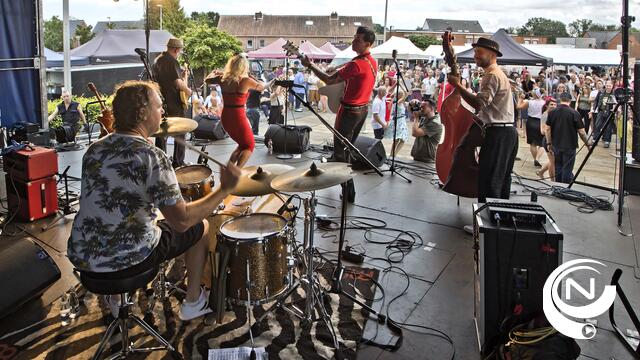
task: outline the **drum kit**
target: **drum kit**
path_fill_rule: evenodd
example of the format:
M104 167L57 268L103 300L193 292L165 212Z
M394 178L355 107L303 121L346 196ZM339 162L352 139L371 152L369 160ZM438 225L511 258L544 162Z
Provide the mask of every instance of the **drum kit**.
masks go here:
M339 343L329 315L324 307L325 289L320 284L314 259L316 252L314 245L315 211L317 203L316 191L344 183L355 176L347 163L314 163L309 166L295 168L284 164L267 164L242 168L241 176L235 189L208 218L209 223L210 254L203 276L203 284L212 289L209 302L216 311L217 320L220 324L228 304L243 305L247 310L247 320L251 323L251 307L273 303L256 322L260 322L278 307L300 318L302 326L310 326L314 321L323 320L332 335L335 348L339 351ZM186 201L195 201L207 195L214 187L213 171L206 165L196 164L176 168L176 174L180 189ZM155 136L168 136L188 132L197 126L188 119L170 118L160 128ZM304 207L304 233L302 245L296 241L295 221L299 208L290 203L296 197ZM299 287L303 288L307 304L302 310L287 300ZM185 146L221 166L225 165L187 142L182 142ZM294 193L286 200L281 192ZM309 193L309 197L303 198L295 193ZM253 337L250 326L250 337L253 348Z

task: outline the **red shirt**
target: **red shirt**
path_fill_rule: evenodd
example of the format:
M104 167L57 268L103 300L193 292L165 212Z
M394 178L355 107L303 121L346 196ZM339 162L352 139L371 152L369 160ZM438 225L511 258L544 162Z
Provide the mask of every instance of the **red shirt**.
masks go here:
M376 61L371 56L368 52L364 54L356 57L338 71L340 77L344 80L346 84L342 102L348 105L357 106L366 104L369 102L375 82L377 65Z

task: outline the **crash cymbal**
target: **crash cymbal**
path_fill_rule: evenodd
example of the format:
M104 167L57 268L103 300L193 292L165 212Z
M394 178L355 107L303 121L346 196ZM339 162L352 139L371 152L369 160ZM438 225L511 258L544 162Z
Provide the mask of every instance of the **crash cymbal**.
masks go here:
M337 162L316 164L315 162L308 166L295 169L276 177L271 184L272 188L279 191L294 192L299 192L319 190L343 183L353 178L355 174L347 163L341 163Z
M232 194L236 196L260 196L276 192L271 186L271 183L274 178L280 175L295 169L294 167L283 164L262 164L264 165L246 167L242 169L242 173L235 189Z
M175 117L167 117L166 121L162 120L160 126L159 130L151 136L161 136L165 137L167 136L182 135L190 132L196 129L199 124L195 121L187 118Z

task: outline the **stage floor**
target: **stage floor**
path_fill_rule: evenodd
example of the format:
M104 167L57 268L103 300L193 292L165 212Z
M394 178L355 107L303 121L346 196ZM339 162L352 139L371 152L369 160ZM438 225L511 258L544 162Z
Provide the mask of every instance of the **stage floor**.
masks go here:
M410 252L398 266L412 276L408 292L393 303L389 311L389 316L398 321L432 327L448 334L453 339L457 359L480 359L473 317L473 239L461 229L472 221L472 200L461 199L458 206L456 197L443 192L430 180L431 176L421 177L410 175L411 185L400 177L385 173L384 177L359 172L355 179L357 195L355 204L348 207L348 215L370 217L386 221L389 227L413 231L421 235L424 245ZM601 261L607 265L606 271L601 274L601 283L608 283L614 270L619 267L624 271L621 282L636 311L640 313L640 275L638 259L640 255L640 235L625 237L617 232L615 211L597 211L591 214L581 213L567 201L541 196L539 201L553 216L564 235L563 261L585 257ZM40 228L52 220L47 219L23 226L26 232L16 236L32 236L48 250L62 270L62 279L48 289L42 298L29 304L17 313L0 321L0 333L5 334L28 325L41 318L44 308L77 282L65 256L66 246L73 215L69 215L48 231L42 232ZM404 330L404 345L396 352L388 352L366 345L358 353L358 359L449 359L453 350L448 343L432 335ZM631 359L614 335L606 313L597 318L598 332L594 340L578 342L582 349L581 359ZM268 155L265 145L259 145L248 164L285 163L295 166L302 166L319 157L319 153L307 152L300 158L283 161ZM316 213L331 216L340 216L339 186L317 192L320 204ZM346 236L349 246L362 246L370 257L385 256L386 246L366 242L362 230L348 230ZM382 275L387 302L405 288L406 280L397 270ZM81 177L81 158L84 151L59 153L60 170L70 165L69 175ZM625 217L625 231L632 232L630 224L640 224L640 197L628 196ZM226 160L236 145L228 138L208 146L207 151L216 158ZM379 342L394 342L395 338L381 325L377 330L375 321L368 321L365 333L366 338L376 335ZM332 236L315 236L319 248L329 251L338 249ZM517 201L528 201L530 194L519 185L513 185L517 193L511 198ZM612 198L611 194L589 188L575 187L590 194ZM387 266L383 261L365 260L365 266L383 268ZM630 320L620 318L619 325L626 329L631 327ZM197 155L187 150L187 161L196 162ZM78 192L80 183L71 183L71 190ZM0 241L11 241L11 237L4 236ZM373 233L381 239L386 235ZM5 231L16 230L10 225Z

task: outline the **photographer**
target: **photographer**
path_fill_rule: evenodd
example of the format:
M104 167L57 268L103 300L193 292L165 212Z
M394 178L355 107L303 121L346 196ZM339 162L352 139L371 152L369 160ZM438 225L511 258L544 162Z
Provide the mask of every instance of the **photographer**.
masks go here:
M421 102L414 99L408 104L415 120L412 127L412 135L416 138L410 154L414 160L431 163L435 162L436 150L439 143L443 132L443 127L438 116L435 112L436 103L430 98L426 98Z

